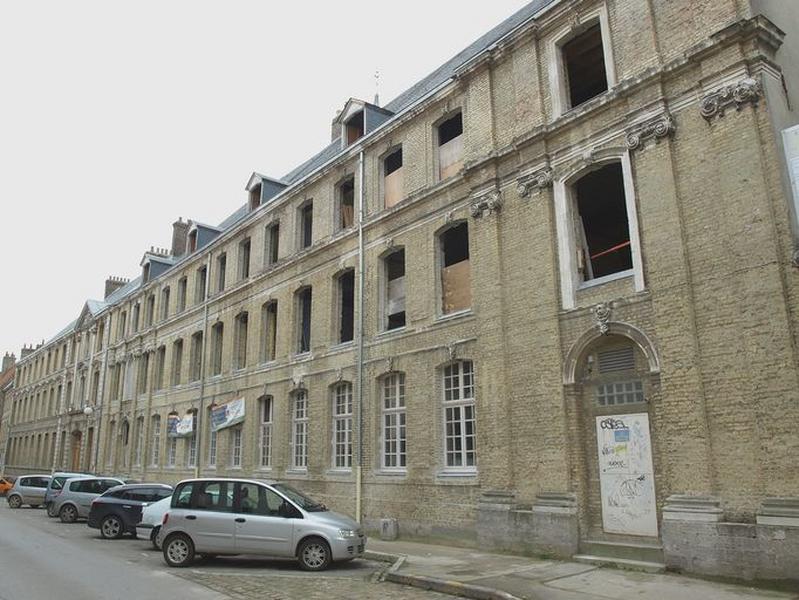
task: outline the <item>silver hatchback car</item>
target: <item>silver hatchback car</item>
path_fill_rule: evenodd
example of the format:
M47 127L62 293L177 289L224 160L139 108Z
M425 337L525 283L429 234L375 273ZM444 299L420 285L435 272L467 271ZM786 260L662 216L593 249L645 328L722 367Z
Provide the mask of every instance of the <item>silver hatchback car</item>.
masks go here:
M46 490L51 478L49 474L42 475L31 475L19 476L16 480L12 488L7 495L7 501L10 508L19 508L26 503L33 508L36 508L44 503Z
M59 516L63 523L73 523L79 518L88 518L91 507L92 501L111 488L125 484L123 480L117 478L103 477L81 477L65 480L61 493L53 500L52 511Z
M196 553L206 557L227 554L263 555L296 558L303 569L315 571L326 569L333 561L351 560L362 555L366 544L366 538L359 524L349 517L329 511L325 506L283 483L263 480L213 478L187 480L178 484L173 494L171 506L162 521L161 536L164 559L169 566L185 567L191 564Z

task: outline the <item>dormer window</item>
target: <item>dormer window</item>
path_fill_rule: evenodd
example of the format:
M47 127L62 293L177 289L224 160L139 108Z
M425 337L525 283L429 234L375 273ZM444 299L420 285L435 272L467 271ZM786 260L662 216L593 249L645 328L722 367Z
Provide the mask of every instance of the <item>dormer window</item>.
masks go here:
M150 277L150 263L148 262L143 265L142 279L142 283L146 283L149 281Z
M354 220L354 200L355 196L354 177L350 177L339 184L337 196L338 219L338 230L344 230L353 226Z
M258 184L249 190L249 210L252 211L256 210L261 204L261 191L262 187L261 184Z
M364 111L359 111L344 123L346 140L347 145L351 144L363 137L365 129L364 126Z
M197 249L197 232L196 228L195 230L190 231L188 237L188 249L189 253L194 253Z

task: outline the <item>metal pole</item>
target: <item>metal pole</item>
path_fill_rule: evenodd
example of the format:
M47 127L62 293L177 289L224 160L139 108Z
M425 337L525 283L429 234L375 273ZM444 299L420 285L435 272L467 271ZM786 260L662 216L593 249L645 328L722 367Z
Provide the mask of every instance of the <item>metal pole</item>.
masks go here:
M359 154L359 202L358 225L358 318L357 323L358 331L357 354L357 407L358 419L357 442L356 489L356 520L360 523L362 519L362 483L363 453L363 426L364 422L363 411L363 364L364 342L364 268L365 263L364 254L364 238L363 225L365 212L364 207L364 153L362 149Z
M199 478L200 474L200 464L203 457L202 448L202 433L204 426L205 415L204 406L204 393L205 381L204 371L206 355L208 314L209 314L208 293L210 287L211 271L211 259L212 253L209 252L206 270L206 275L205 288L203 296L204 305L203 340L201 351L200 378L200 388L196 421L196 430L195 434L196 438L195 465L194 472L195 478ZM189 348L189 353L191 356L191 348Z

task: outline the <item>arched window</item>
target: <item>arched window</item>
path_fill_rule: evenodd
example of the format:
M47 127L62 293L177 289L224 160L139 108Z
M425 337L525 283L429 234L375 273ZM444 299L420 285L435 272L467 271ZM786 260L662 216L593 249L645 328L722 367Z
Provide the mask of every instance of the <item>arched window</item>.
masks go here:
M475 394L473 361L461 360L446 365L443 370L443 412L445 453L445 467L450 470L469 471L476 471L477 462L476 441Z
M332 466L336 469L350 469L352 465L352 419L353 413L352 384L348 382L341 382L334 386L332 392L332 425L333 457Z

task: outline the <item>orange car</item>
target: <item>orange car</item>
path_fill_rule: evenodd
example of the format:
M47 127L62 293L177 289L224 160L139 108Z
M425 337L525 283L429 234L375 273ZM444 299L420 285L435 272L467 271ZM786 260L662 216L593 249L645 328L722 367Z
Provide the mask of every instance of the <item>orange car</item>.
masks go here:
M11 490L14 484L14 479L9 477L0 478L0 496L5 496L9 490Z

